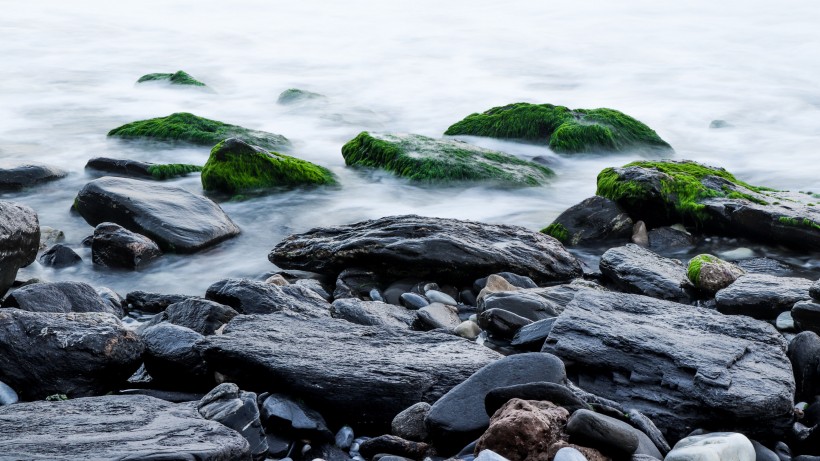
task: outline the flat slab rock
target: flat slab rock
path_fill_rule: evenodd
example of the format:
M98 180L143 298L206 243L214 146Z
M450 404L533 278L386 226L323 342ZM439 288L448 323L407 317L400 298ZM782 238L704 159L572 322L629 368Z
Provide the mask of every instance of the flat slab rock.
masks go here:
M691 300L691 294L694 288L687 277L686 268L680 261L663 257L651 251L634 244L627 245L610 249L603 254L600 263L601 272L623 290L632 293L640 294L657 298L682 302L687 302Z
M196 344L214 370L224 375L244 389L288 393L299 397L314 408L321 408L323 416L331 420L340 420L350 424L372 426L389 429L393 416L419 401L433 402L485 365L502 357L487 348L448 334L356 325L346 321L324 317L308 318L284 311L266 315L240 315L227 323L223 334L208 337Z
M47 460L51 461L87 459L100 460L181 460L218 461L251 460L248 442L238 433L219 423L201 418L192 404L174 404L148 396L131 395L82 398L55 402L41 401L0 407L0 450L4 459Z
M774 320L780 313L791 310L795 303L811 299L809 291L813 281L807 279L792 277L783 277L761 274L747 274L740 277L729 286L717 292L715 298L718 311L732 315L745 315L760 319Z
M95 226L103 222L114 222L129 230L146 236L155 241L163 250L184 253L191 253L215 244L239 234L240 230L218 205L204 196L196 195L181 188L128 178L104 177L87 183L80 191L75 202L76 209L90 225Z
M330 228L319 228L287 237L272 250L268 257L271 262L282 268L305 270L334 275L349 267L355 267L377 271L383 274L398 277L409 275L462 282L505 271L528 276L537 282L569 280L581 275L580 263L554 238L516 226L496 225L471 221L404 215L388 217Z
M559 356L567 363L567 375L584 390L615 401L644 413L671 439L678 439L695 428L714 430L727 429L770 436L783 433L791 424L795 384L783 337L769 324L743 316L726 316L714 311L637 295L586 290L578 294L554 324L543 350Z

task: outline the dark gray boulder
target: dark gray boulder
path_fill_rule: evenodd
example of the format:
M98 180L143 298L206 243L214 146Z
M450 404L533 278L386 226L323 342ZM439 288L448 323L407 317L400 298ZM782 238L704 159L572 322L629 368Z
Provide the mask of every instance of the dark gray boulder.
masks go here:
M134 310L149 313L159 313L163 311L172 304L186 300L193 297L187 295L154 293L139 291L127 292L125 300L129 310Z
M140 367L144 345L137 335L123 326L119 319L108 313L48 313L32 312L16 309L0 309L0 379L18 391L22 398L27 400L41 399L54 394L64 394L72 398L104 394L117 389Z
M257 397L255 393L242 391L234 383L223 383L213 389L198 402L197 409L204 419L216 421L241 434L248 442L251 455L256 459L263 459L268 449L267 440L260 421L260 414L257 404Z
M323 417L317 412L306 405L283 394L271 394L265 397L260 408L261 416L260 420L269 432L285 438L294 439L308 440L314 443L327 442L334 440L334 435L329 429Z
M474 280L492 273L508 271L527 276L538 282L569 280L581 275L580 263L555 239L520 227L407 215L387 217L333 228L317 228L301 234L291 235L278 244L269 255L269 260L277 266L333 274L349 267L359 267L397 278L409 275L459 283Z
M206 337L197 345L213 369L245 388L281 392L299 396L313 408L321 408L323 416L332 421L386 429L395 415L412 404L422 401L432 402L483 366L499 358L498 354L481 346L447 334L363 326L327 317L308 317L285 311L265 315L237 316L226 325L223 334Z
M452 454L480 436L489 426L490 420L485 410L484 404L487 394L494 389L511 385L535 382L549 382L561 384L566 380L564 365L556 356L542 353L526 353L506 357L487 365L453 388L433 404L427 417L426 422L432 442L441 454Z
M330 315L335 318L343 319L357 324L364 325L387 327L409 328L416 319L416 312L407 309L403 307L376 301L363 301L356 298L347 298L343 299L338 299L333 302L330 309Z
M797 401L811 401L816 395L820 395L820 337L816 333L809 331L798 334L790 343L788 349L788 356L791 362L796 385L796 395Z
M747 274L740 277L730 285L716 293L715 300L718 311L725 314L736 315L745 315L764 320L773 320L782 312L790 310L796 302L810 299L809 291L812 281L802 278L782 277L760 274Z
M154 241L145 236L128 230L117 224L109 222L105 222L97 225L94 231L91 245L92 261L97 264L108 267L134 269L147 264L162 255L162 251Z
M457 308L440 303L433 303L423 307L417 311L417 316L414 325L415 329L424 330L444 329L451 330L461 323Z
M488 393L485 398L484 404L487 415L491 417L499 409L510 400L514 398L525 400L548 401L567 409L570 414L581 409L590 409L589 405L576 395L568 388L562 384L558 384L549 382L532 382L528 383L495 388Z
M785 353L786 345L782 336L769 324L743 316L725 316L712 310L636 295L587 290L578 294L556 321L543 348L567 362L569 377L586 391L636 409L650 417L670 439L679 439L695 428L742 430L749 433L783 434L791 425L794 379Z
M478 304L479 312L492 309L502 309L533 321L556 317L573 297L580 287L565 285L555 287L525 289L513 291L505 291L490 293L479 299Z
M409 407L396 415L392 421L391 426L391 434L405 439L418 442L425 441L428 437L428 431L425 423L426 417L430 410L430 404L423 402L419 402Z
M650 456L656 459L662 459L663 456L652 441L647 435L623 421L585 409L581 409L573 413L567 423L566 430L570 437L570 442L598 449L604 453L623 456L641 455Z
M684 230L669 226L655 228L648 231L649 249L656 252L661 252L665 253L678 250L689 249L696 243L696 239L689 233Z
M811 285L810 290L810 296L815 300L820 301L820 280L817 280Z
M150 321L144 324L146 328L150 326L159 324L164 322L188 328L202 335L211 335L239 313L230 307L208 300L196 298L191 298L170 305L162 312L153 317Z
M34 162L22 162L2 161L0 164L0 190L17 190L42 183L56 180L64 177L68 174L59 168Z
M241 231L216 203L205 197L193 194L182 188L127 178L103 177L87 183L79 192L75 201L75 208L90 225L95 226L104 222L112 222L120 225L131 231L144 235L157 243L163 250L181 253L192 253L238 235Z
M517 348L527 350L540 351L545 341L548 336L557 317L537 321L523 327L517 331L511 341L510 345Z
M28 265L35 261L39 247L40 229L37 214L29 207L6 201L0 201L0 296L4 295L15 280L18 269Z
M139 334L145 346L144 359L145 369L153 379L152 381L166 389L190 391L203 391L213 388L214 384L213 374L205 362L200 351L193 347L204 336L188 328L170 323L162 323L145 329Z
M3 302L3 307L11 307L33 312L67 313L96 312L110 313L121 319L124 315L122 309L104 300L93 287L83 282L65 281L63 282L44 282L23 286L11 292Z
M264 314L286 310L310 316L329 316L330 304L309 288L299 285L279 286L246 279L225 279L211 285L206 291L206 298L231 307L235 309L242 314Z
M61 244L55 244L49 248L39 257L39 261L43 266L52 267L56 269L68 267L72 266L81 262L82 258L73 250L68 246Z
M478 316L478 325L484 330L493 338L498 338L507 340L511 340L521 328L532 323L532 320L523 317L506 310L498 308L493 308L481 312Z
M45 459L57 461L73 461L81 459L145 461L177 460L218 461L251 461L247 441L236 432L216 422L203 419L191 404L175 404L151 397L138 395L81 398L55 402L41 401L0 407L0 445L3 457L9 459Z
M104 157L97 157L89 160L85 166L86 169L94 170L115 176L122 176L142 179L161 180L187 175L191 173L201 171L203 167L189 164L158 164L133 160L121 159L116 159Z
M820 304L811 300L796 302L790 311L795 324L800 330L807 331L811 331L820 334Z
M600 263L601 272L619 288L625 291L661 299L683 302L691 301L693 287L687 276L686 269L680 261L660 256L653 252L634 244L628 244L624 246L610 249L603 254Z
M632 233L633 221L625 211L615 202L597 195L586 199L562 212L551 224L541 231L556 238L566 245L574 246L585 243L613 240L619 240L628 241Z

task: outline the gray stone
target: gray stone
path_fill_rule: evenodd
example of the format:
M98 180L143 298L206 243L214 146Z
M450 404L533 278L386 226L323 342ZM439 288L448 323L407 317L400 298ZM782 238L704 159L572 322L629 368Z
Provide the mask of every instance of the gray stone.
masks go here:
M696 239L688 232L671 226L665 226L650 230L647 235L649 242L648 248L652 251L666 253L685 249L689 249L696 243Z
M428 440L428 432L425 421L431 407L429 403L423 402L419 402L398 413L393 419L391 424L392 434L407 440L420 442Z
M145 345L144 362L145 368L156 384L169 388L179 390L193 390L202 391L210 389L214 386L213 374L205 362L200 352L193 346L204 336L188 328L170 323L162 323L150 327L141 332L140 336Z
M659 429L655 426L654 422L642 413L634 409L630 409L626 415L632 425L644 433L655 446L662 456L664 456L672 449Z
M400 295L400 304L408 309L412 309L417 310L429 305L430 303L427 299L420 295L415 293L407 292Z
M282 394L271 394L264 399L261 408L261 421L271 432L289 437L293 439L309 440L313 443L329 442L335 439L333 433L329 430L326 422L320 414L303 403ZM353 438L351 429L349 438L351 445Z
M441 303L446 305L455 306L458 304L455 299L449 295L440 291L434 290L427 290L425 293L425 297L432 303Z
M490 277L500 277L512 286L518 288L537 288L538 286L530 277L524 276L509 272L500 272L500 273L489 275L491 276L480 278L473 283L473 289L475 292L479 292L487 286Z
M809 299L809 289L812 282L802 278L782 277L760 274L747 274L740 277L733 283L727 287L717 292L715 299L718 311L725 314L736 315L745 315L764 320L774 320L780 313L791 309L796 302Z
M489 449L484 449L475 457L475 461L510 461L504 457L500 455Z
M6 201L0 201L0 296L4 295L14 282L19 268L24 267L35 261L39 247L40 231L37 214L29 207Z
M794 373L796 385L796 395L797 401L811 401L815 395L820 395L820 336L813 332L807 331L799 334L791 341L788 347L788 354Z
M68 174L59 168L35 162L24 162L5 160L0 161L0 190L6 191L11 190L17 190L47 182L56 180L64 177Z
M124 316L124 312L102 299L95 289L86 283L66 281L67 282L42 282L24 286L13 291L3 302L3 307L11 307L34 312L68 313L73 312L79 313L86 312L103 312L112 314L120 318Z
M344 450L348 450L352 446L354 438L354 434L353 429L349 426L344 426L335 434L334 441L336 446Z
M587 410L582 409L574 412L569 419L566 426L566 431L570 436L570 442L597 449L605 453L610 453L620 456L630 456L637 451L639 444L638 434L627 424L610 417ZM657 457L662 456L658 453Z
M466 339L472 340L476 339L481 332L481 329L477 323L471 320L466 320L454 328L453 333L457 335Z
M230 307L208 300L196 298L191 298L169 305L163 312L153 317L150 321L143 325L144 328L164 322L188 328L202 335L211 335L239 313Z
M820 301L820 279L819 279L813 283L810 288L810 296L814 299L818 301Z
M330 310L330 315L335 318L343 319L357 324L364 325L387 327L408 328L412 325L416 318L416 312L407 309L403 307L376 301L363 301L357 298L345 298L335 300L332 304Z
M145 265L162 255L162 251L154 241L143 235L128 230L117 224L109 222L102 222L95 227L91 245L92 261L96 264L107 267L134 269Z
M206 291L206 298L231 307L235 309L242 314L263 314L287 310L309 316L329 316L330 304L310 289L300 285L277 286L246 279L225 279L211 285Z
M813 331L814 332L820 334L820 303L807 300L795 303L790 313L793 320L794 326L797 326L801 330Z
M257 405L255 393L242 391L233 383L223 383L213 389L198 402L197 409L204 418L221 423L239 433L247 440L250 448L250 452L256 459L268 451L267 441L259 418L260 414Z
M544 401L548 401L567 409L570 414L580 409L589 409L590 407L567 387L562 384L558 384L549 382L530 382L532 383L518 384L510 386L498 387L490 391L485 398L484 404L487 415L491 416L500 408L510 400L514 398L525 400Z
M739 433L717 432L707 434L688 437L681 440L676 444L666 457L664 461L755 461L756 455L754 447L747 437Z
M779 314L775 320L775 325L778 330L788 332L794 331L796 327L794 320L790 311L786 311ZM800 304L799 302L795 305Z
M707 254L697 256L688 262L688 268L687 272L689 280L694 284L696 288L707 295L712 296L718 291L727 287L736 281L738 277L744 275L745 271L735 264L728 262Z
M417 329L426 330L431 330L441 328L452 330L461 323L457 309L453 306L449 306L439 303L433 303L418 310L416 323Z
M586 457L579 451L571 447L564 447L557 451L552 461L588 461Z
M163 311L172 304L183 301L193 297L186 295L152 293L141 291L133 291L126 294L125 300L129 310L134 310L146 313L159 313Z
M659 256L651 251L634 244L628 244L621 247L613 248L605 252L600 261L601 272L621 289L625 291L657 298L682 302L689 302L692 298L691 294L692 286L687 277L686 269L680 261Z
M638 220L633 227L632 233L631 242L635 244L645 248L649 246L649 240L647 228L645 222Z
M81 262L82 258L68 246L61 244L55 244L49 248L39 257L39 261L43 266L52 267L58 269L72 266Z
M0 382L0 406L5 405L9 405L17 403L19 400L17 393L9 386L1 381Z
M511 342L511 346L523 349L531 349L538 352L542 347L551 330L554 323L557 317L553 317L537 321L523 327L516 332Z
M523 317L503 309L493 308L481 312L478 316L478 324L490 337L511 340L521 328L532 323L532 320Z
M632 233L633 221L625 211L615 202L597 195L586 199L564 211L552 222L551 226L561 226L567 235L561 241L566 245L574 246L584 243L612 240L619 240L627 241Z

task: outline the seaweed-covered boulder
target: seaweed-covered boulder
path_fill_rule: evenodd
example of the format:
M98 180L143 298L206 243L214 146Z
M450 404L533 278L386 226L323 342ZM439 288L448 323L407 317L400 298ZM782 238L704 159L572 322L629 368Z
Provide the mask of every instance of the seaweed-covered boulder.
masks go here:
M593 196L569 208L563 212L548 226L541 231L559 240L565 245L577 245L587 242L593 242L620 239L626 242L632 234L633 222L627 213L619 207L617 203L600 196Z
M181 70L174 73L152 73L144 75L137 80L137 83L140 83L154 81L165 81L175 85L183 85L203 87L207 85L194 78L189 74Z
M16 161L4 160L0 162L0 190L16 190L65 177L67 173L59 168L34 162L22 162Z
M714 256L707 254L702 254L693 258L688 262L687 275L690 281L694 284L697 289L709 295L713 295L718 291L729 286L740 276L745 274L745 271L735 264L722 260Z
M2 296L14 282L18 269L28 265L35 261L39 247L40 235L40 228L37 214L29 207L12 202L0 201L0 296Z
M278 96L277 103L283 105L293 105L315 100L325 99L325 96L321 94L295 88L291 88L286 90L285 90Z
M427 277L437 280L460 282L471 281L489 274L508 271L527 276L538 282L568 281L581 275L580 263L554 238L516 226L496 225L451 219L404 215L383 218L330 228L319 228L287 237L272 250L268 257L271 262L282 268L304 270L334 275L349 267L368 269L397 279L404 276Z
M85 168L119 176L161 180L182 176L203 170L201 166L188 164L160 164L123 159L116 159L104 157L97 157L89 160L86 164Z
M182 253L191 253L238 235L241 231L216 203L205 197L194 194L182 188L128 178L104 177L87 183L80 191L75 201L75 208L90 225L96 226L103 222L113 222L133 232L144 235L153 240L164 250Z
M178 141L211 147L223 140L232 137L237 137L251 144L271 149L283 148L289 146L290 142L284 136L261 131L253 130L197 116L190 113L175 113L165 117L161 117L132 122L109 131L108 136L126 139L138 139L162 141Z
M449 127L445 135L471 135L516 140L546 144L553 150L560 153L572 153L596 151L620 151L636 149L665 151L671 149L668 143L661 139L654 130L637 120L616 110L606 108L590 109L570 109L566 107L547 104L516 103L493 108L481 113L474 113Z
M436 139L414 134L374 134L363 132L342 147L342 154L347 165L352 166L382 168L404 178L421 182L440 182L479 181L511 186L538 186L546 183L553 174L551 170L535 163L519 159L511 155L478 147L459 141L443 139Z
M817 251L820 247L820 207L811 206L811 195L776 191L762 187L756 187L739 180L726 170L688 161L637 161L620 168L607 168L600 172L597 179L597 194L618 202L634 220L644 220L649 227L654 227L682 222L719 235L740 236L757 240Z
M253 190L336 184L335 176L327 169L304 160L253 146L237 138L230 138L215 145L202 171L201 178L203 189L210 191L220 191L230 193L235 193Z

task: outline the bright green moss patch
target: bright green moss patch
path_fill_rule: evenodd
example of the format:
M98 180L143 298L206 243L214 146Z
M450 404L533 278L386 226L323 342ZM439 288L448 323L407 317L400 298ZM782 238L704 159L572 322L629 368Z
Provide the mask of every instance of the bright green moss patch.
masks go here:
M782 224L797 227L804 227L816 230L820 230L820 224L810 219L806 218L799 219L785 216L782 216L777 219Z
M380 168L390 171L401 177L420 182L430 182L481 181L513 186L535 186L544 184L554 174L551 170L543 166L517 158L508 154L481 148L459 141L435 139L413 134L373 134L362 132L342 147L342 154L348 166Z
M449 127L445 135L468 135L517 140L547 144L556 152L569 154L583 152L608 151L620 151L632 149L654 149L667 150L672 148L654 131L639 121L616 110L604 108L571 110L566 107L543 104L517 103L493 108L481 114L475 113Z
M165 141L181 141L201 145L212 146L227 138L235 137L251 144L270 149L281 148L289 145L289 141L284 136L255 130L250 130L242 127L200 117L187 113L176 113L168 116L133 122L114 129L109 132L107 136L129 139L141 139Z
M148 81L167 81L174 85L206 86L205 84L197 80L187 73L181 70L174 73L153 73L144 75L138 79L137 83L147 82Z
M217 144L212 150L209 158L202 170L201 179L203 188L208 191L219 191L234 194L249 191L255 191L274 188L289 188L301 186L332 185L338 183L332 173L325 168L300 159L275 152L268 152L237 139L231 138Z
M553 223L541 230L541 232L551 236L563 243L569 242L570 238L570 233L566 227L559 223Z
M160 180L186 175L190 173L201 171L203 167L189 164L156 164L148 167L148 171L153 178Z
M707 254L701 254L691 259L688 264L687 275L690 281L697 286L699 281L700 274L701 268L704 263L711 263L721 261L720 259L714 256Z
M287 105L294 104L310 100L320 99L324 98L324 95L312 92L294 88L292 88L284 91L280 94L277 100L277 104Z

